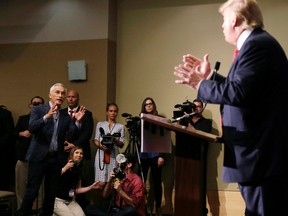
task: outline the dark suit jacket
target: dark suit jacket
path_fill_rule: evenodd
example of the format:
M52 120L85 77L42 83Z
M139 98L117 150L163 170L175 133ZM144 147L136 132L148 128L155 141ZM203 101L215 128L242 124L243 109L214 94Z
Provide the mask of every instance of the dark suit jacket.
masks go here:
M51 141L53 133L54 127L54 121L53 117L48 119L46 123L43 119L43 117L50 109L49 103L45 104L34 107L31 112L29 123L29 131L33 134L32 138L26 157L28 161L37 162L44 161L49 151ZM64 152L64 142L66 139L70 140L74 139L78 132L78 128L72 120L71 122L70 116L62 110L59 111L58 136L58 157L60 162L64 164L67 162L67 158Z
M31 139L31 136L30 138L24 137L20 137L18 133L27 130L28 130L30 115L31 114L28 114L26 115L19 116L15 129L15 136L17 140L16 147L16 159L24 161L28 150Z
M285 101L288 94L288 69L287 58L283 50L276 40L264 30L256 28L246 40L232 65L228 74L227 78L217 75L215 81L207 80L202 81L198 93L198 98L216 104L223 104L223 108L221 112L223 123L224 147L224 165L222 177L225 182L258 182L268 177L280 175L287 175L288 167L288 135L287 131L288 113L288 107Z
M87 159L91 159L91 155L90 140L93 132L94 126L92 114L93 113L87 110L86 110L85 114L82 119L81 126L81 127L79 130L78 136L75 140L71 140L71 142L78 146L82 147L84 152L84 158ZM68 108L63 109L63 113L64 112L68 114Z
M0 152L4 153L3 154L1 157L7 156L11 158L11 151L12 151L16 150L13 148L13 143L15 143L14 134L14 123L11 112L5 109L0 107Z
M15 149L14 128L14 124L12 116L10 111L7 110L0 107L0 150L1 154L0 161L0 168L2 175L1 173L0 182L0 190L9 190L13 177L14 170L15 164Z

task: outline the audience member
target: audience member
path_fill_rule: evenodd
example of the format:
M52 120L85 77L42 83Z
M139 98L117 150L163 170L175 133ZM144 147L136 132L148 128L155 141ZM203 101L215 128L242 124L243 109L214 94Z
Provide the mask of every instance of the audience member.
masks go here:
M62 168L61 173L61 177L57 189L55 202L54 207L54 216L86 216L80 205L76 201L75 197L76 197L80 194L82 194L94 189L97 189L99 186L98 182L96 182L91 185L86 187L82 187L81 182L81 170L83 155L83 151L82 147L77 146L69 150L70 151L67 164Z
M27 184L28 166L27 160L25 158L28 149L31 141L31 134L28 129L30 116L30 112L26 115L19 116L16 126L15 131L17 139L16 146L16 158L17 160L15 168L15 189L17 201L17 207L20 208L23 198L25 194ZM44 99L39 96L34 96L30 101L29 107L31 110L35 106L44 104ZM37 198L37 208L41 208L42 206L44 194L44 188L42 183L39 190L39 194Z
M8 191L11 190L12 183L13 181L13 177L15 162L15 149L14 128L14 123L13 118L11 113L5 106L1 106L0 109L0 150L1 154L0 161L0 169L2 174L0 178L0 190L4 190Z
M108 215L115 216L144 216L146 215L145 211L144 184L142 180L133 170L136 163L137 163L135 155L129 153L124 154L126 155L121 154L117 155L117 159L119 163L117 168L110 172L110 177L108 182L105 186L103 193L103 197L106 199L110 199L111 203L111 207L107 211L92 205L87 206L86 211L87 216L104 216Z
M125 130L124 125L116 122L116 120L118 113L118 105L114 103L109 103L106 107L106 113L107 121L102 122L98 122L96 126L94 143L98 149L96 153L95 160L95 181L99 181L103 183L107 183L109 179L109 175L111 171L117 166L116 157L119 153L119 148L123 147L125 139ZM112 145L110 146L103 144L103 135L108 135L108 134L114 137Z
M31 112L28 129L32 134L32 138L26 157L28 161L28 180L26 192L20 209L17 211L17 215L21 215L28 216L31 210L33 202L37 196L43 177L45 177L44 188L45 186L45 194L42 215L49 216L53 214L54 204L57 186L61 173L61 168L67 159L66 155L64 153L64 144L65 140L73 140L76 135L77 135L78 129L81 125L81 120L85 113L85 107L81 107L79 113L78 111L75 115L76 122L72 121L67 113L61 111L61 106L65 98L67 89L60 83L56 83L50 88L49 101L47 104L34 107Z
M88 186L94 182L93 167L91 161L91 154L90 141L93 131L94 126L93 120L92 113L86 109L85 114L81 122L81 127L78 135L75 140L70 141L69 143L66 139L64 148L67 153L76 146L82 147L84 154L84 159L82 169L81 168L82 174L82 186ZM69 90L66 99L68 107L62 110L69 114L71 119L74 119L74 114L79 111L80 107L79 103L80 99L79 93L75 90ZM79 194L76 198L78 202L82 208L89 204L88 200L86 199L85 194Z
M223 182L237 182L246 206L245 216L282 215L286 213L288 200L287 195L287 167L288 159L287 138L288 104L280 102L288 95L288 87L286 83L288 76L288 64L286 55L280 44L268 33L263 29L264 25L261 11L256 0L229 0L220 6L219 11L223 16L223 32L226 41L236 47L235 57L227 77L212 72L207 53L202 61L190 54L183 57L184 64L175 67L174 74L180 78L176 83L183 84L198 90L197 98L215 104L220 104L222 120L224 149L224 166L222 172ZM267 99L272 99L277 103L275 111L268 112L264 104Z
M156 207L156 216L160 216L162 215L161 211L162 193L162 167L164 163L164 154L162 153L141 153L140 156L141 162L141 166L143 173L145 183L147 180L147 176L149 168L150 168L151 179L153 184L153 191L155 199ZM141 108L141 113L151 114L154 115L158 115L157 107L156 106L155 102L152 98L148 97L143 100Z

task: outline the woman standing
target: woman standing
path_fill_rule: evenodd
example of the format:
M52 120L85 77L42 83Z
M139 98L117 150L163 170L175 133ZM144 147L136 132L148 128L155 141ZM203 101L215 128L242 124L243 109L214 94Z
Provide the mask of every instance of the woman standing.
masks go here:
M62 168L60 181L58 185L55 202L54 207L54 216L85 216L85 213L75 199L76 195L81 193L85 193L93 189L96 189L100 187L99 182L96 182L91 185L87 187L81 187L81 164L83 157L83 149L77 146L72 148L69 155L67 164Z
M98 149L96 153L95 160L95 181L100 181L102 185L108 182L111 171L117 166L116 157L119 153L119 148L122 148L124 146L125 136L125 129L124 125L116 122L116 120L118 113L118 105L115 103L109 103L106 107L106 113L107 121L97 123L96 127L94 143ZM106 145L103 141L103 135L113 135L113 142L111 146Z
M164 154L158 153L141 153L140 160L141 158L141 165L145 181L146 183L148 170L149 168L151 169L150 173L151 173L152 180L154 187L154 193L156 205L156 216L161 216L161 212L162 190L162 184L161 186L162 178L162 167L164 163ZM142 104L141 113L151 114L154 115L158 115L158 113L156 105L153 99L149 97L148 97L143 100Z

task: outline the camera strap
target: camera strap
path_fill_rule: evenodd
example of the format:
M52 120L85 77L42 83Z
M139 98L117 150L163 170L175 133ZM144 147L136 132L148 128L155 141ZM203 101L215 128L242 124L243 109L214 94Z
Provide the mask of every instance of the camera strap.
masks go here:
M110 164L110 156L111 152L109 150L105 150L104 152L104 156L103 161L105 164Z

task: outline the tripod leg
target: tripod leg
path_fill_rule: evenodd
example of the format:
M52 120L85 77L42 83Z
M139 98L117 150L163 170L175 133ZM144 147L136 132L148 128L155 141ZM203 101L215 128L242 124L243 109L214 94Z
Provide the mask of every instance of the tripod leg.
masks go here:
M133 140L133 145L135 149L134 148L134 153L136 152L138 163L138 167L140 171L141 177L144 184L145 194L144 193L145 199L146 200L147 200L146 185L145 179L144 177L143 170L141 164L140 153L138 147L139 142L138 142L135 137ZM149 205L146 204L146 214L150 216L152 216L152 212L149 206Z

